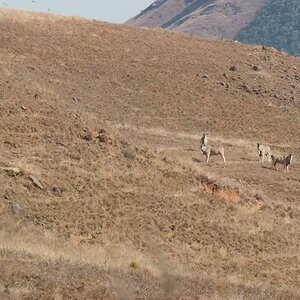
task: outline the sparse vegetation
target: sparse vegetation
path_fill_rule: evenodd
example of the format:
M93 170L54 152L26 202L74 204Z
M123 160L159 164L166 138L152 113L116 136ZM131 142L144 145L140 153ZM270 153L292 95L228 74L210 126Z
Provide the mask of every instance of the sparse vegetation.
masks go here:
M150 14L140 14L127 22L131 24L143 26L160 26L171 30L187 32L199 36L206 36L233 39L246 43L255 44L260 44L274 47L294 55L300 56L300 23L299 19L300 9L300 0L253 0L249 2L241 1L224 1L216 0L212 1L202 0L178 1L172 0L165 0L162 5L153 5L144 11Z
M133 269L138 269L139 268L139 264L136 262L134 261L130 263L130 267Z
M283 50L292 54L300 56L300 0L267 0L264 6L250 23L237 34L236 39L242 42L272 46L278 49Z
M266 141L284 153L292 149L295 157L299 157L300 142L295 132L300 132L300 108L297 97L300 85L296 72L300 67L299 60L269 48L265 49L227 41L203 40L163 31L141 29L78 19L0 10L0 76L0 270L0 298L77 299L82 298L135 299L200 298L207 299L299 299L299 293L299 187L300 164L292 164L289 174L272 170L270 164L257 163L256 140ZM198 149L200 132L209 132L209 142L213 145L222 144L226 150L227 166L213 156L210 164L206 164ZM28 179L30 174L42 183L43 190ZM286 111L286 106L295 112L293 120ZM94 137L88 140L81 138L88 132ZM230 83L227 90L219 82ZM237 66L235 73L229 70L230 66ZM252 65L261 66L258 71L253 70ZM244 84L250 87L248 91L240 87Z

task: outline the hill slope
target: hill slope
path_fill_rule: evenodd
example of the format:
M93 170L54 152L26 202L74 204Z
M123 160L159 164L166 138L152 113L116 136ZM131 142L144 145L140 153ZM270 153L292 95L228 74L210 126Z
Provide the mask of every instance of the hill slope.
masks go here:
M264 0L257 0L249 2L238 0L225 1L217 0L212 1L200 0L182 0L178 1L172 0L164 0L160 1L156 1L138 15L127 22L129 24L148 27L158 27L167 28L172 30L185 32L201 36L218 37L233 38L239 31L243 27L251 21L264 2Z
M288 1L284 0L273 1L269 0L244 1L236 0L225 1L217 0L212 1L194 0L190 1L182 0L178 1L172 0L164 0L162 1L156 1L138 15L127 22L129 24L148 27L158 27L167 28L171 30L186 32L194 35L232 39L236 39L243 42L268 45L285 50L294 55L299 55L300 51L299 46L299 10L300 4L299 0Z
M295 161L289 174L272 170L269 164L258 165L255 149L257 141L268 142L276 154L294 152L296 159L300 153L300 141L295 133L300 131L300 63L298 59L268 48L254 47L228 41L209 41L158 30L148 30L79 19L4 10L0 10L0 133L1 137L0 184L0 266L0 297L5 298L57 298L134 299L201 298L299 299L299 217L300 165ZM198 137L202 131L209 131L209 142L224 145L228 162L226 166L215 156L208 165L198 151Z
M282 49L295 55L300 56L300 1L298 0L286 1L279 0L275 1L267 1L264 7L251 22L238 33L235 38L243 42L270 45L278 49Z

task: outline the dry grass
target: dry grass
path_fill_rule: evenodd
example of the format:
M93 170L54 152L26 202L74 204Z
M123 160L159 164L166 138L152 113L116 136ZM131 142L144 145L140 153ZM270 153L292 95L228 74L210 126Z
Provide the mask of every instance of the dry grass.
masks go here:
M159 276L161 273L153 258L148 257L138 251L131 245L122 244L116 245L112 244L108 241L103 241L104 246L98 245L89 245L79 244L75 237L67 243L66 241L57 239L52 233L46 231L42 234L37 232L34 227L32 228L23 228L19 231L14 233L2 231L0 233L1 242L0 249L12 252L23 253L27 255L37 256L46 261L55 261L62 260L71 264L90 265L98 267L105 271L113 269L120 272L123 270L129 269L131 262L136 261L145 271L149 272L154 276Z
M23 10L19 10L1 7L0 13L0 17L4 18L8 18L11 20L15 20L15 21L28 23L37 21L48 22L52 23L58 20L74 19L75 20L85 20L81 17L73 16L69 17L51 13L42 13L30 11Z
M35 295L39 295L43 299L47 299L50 295L56 299L65 299L65 293L62 288L72 293L73 297L77 297L77 289L82 296L93 297L104 299L106 295L112 299L134 299L139 295L145 295L143 289L155 288L146 297L150 299L166 299L183 298L192 299L201 293L207 299L234 299L254 297L259 300L268 297L280 300L285 295L292 299L297 299L297 295L284 289L275 289L270 285L245 281L238 276L230 275L221 280L216 272L211 272L202 276L189 274L176 274L167 257L159 249L154 247L152 255L156 260L150 262L144 255L129 247L109 245L104 247L81 245L74 245L57 240L53 235L44 233L42 237L28 228L16 233L14 237L7 233L1 231L0 263L5 263L2 276L9 275L15 278L14 282L5 279L6 284L2 286L2 296L5 300L6 289L14 299L21 299ZM32 274L31 281L29 277L24 278L17 276L21 273L12 273L18 264L22 265L23 273L26 269L28 274ZM232 258L236 265L243 266L249 263L243 256ZM222 248L218 251L223 258L227 256L226 249ZM214 255L208 254L200 260L209 260L214 259ZM59 270L59 282L55 278L55 270ZM135 282L138 277L140 282ZM40 283L37 279L43 279ZM132 285L136 286L132 290Z
M47 293L58 298L116 299L127 290L126 298L161 299L171 298L194 299L198 297L205 299L296 299L299 282L297 263L299 248L299 163L292 164L290 174L272 171L269 164L259 164L255 150L257 140L271 143L276 151L291 150L299 156L299 141L294 133L300 130L299 118L291 118L284 105L291 95L297 99L288 105L298 117L299 107L296 92L300 87L292 65L300 65L298 60L280 53L227 42L203 40L156 30L146 30L69 18L44 17L43 22L34 14L25 13L23 22L20 11L13 17L4 10L0 23L0 30L6 33L0 36L0 102L1 166L19 167L22 172L15 177L0 169L0 246L1 250L0 265L4 271L0 275L1 290L20 288L20 297L47 299ZM209 142L223 144L228 162L226 166L215 156L207 165L198 150L198 139L203 131L210 133ZM248 67L257 63L272 76L266 80L260 77L260 87ZM32 175L42 182L44 190L36 188L27 176ZM101 128L107 132L107 140L101 142L95 137ZM262 92L258 95L242 90L243 83ZM230 81L230 90L225 90L220 81ZM233 64L239 67L234 74L228 69ZM81 138L88 133L94 138L90 141ZM264 58L271 55L276 65ZM238 194L238 201L232 201L234 192ZM138 268L129 267L133 262Z

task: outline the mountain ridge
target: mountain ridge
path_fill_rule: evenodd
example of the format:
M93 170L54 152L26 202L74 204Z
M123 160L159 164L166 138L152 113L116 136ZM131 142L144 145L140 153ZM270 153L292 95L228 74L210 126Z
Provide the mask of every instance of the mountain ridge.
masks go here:
M180 31L202 36L232 38L237 34L240 28L246 26L252 20L256 13L263 4L265 0L255 0L250 3L240 0L232 0L228 1L216 0L193 0L189 1L183 0L178 1L172 0L164 0L160 1L156 1L135 17L125 23L138 26L155 27L157 26L176 31Z
M148 27L159 27L178 32L183 32L198 36L220 38L232 39L247 43L261 44L275 47L278 49L282 49L294 55L300 55L300 0L294 0L289 1L283 0L256 0L252 1L232 0L192 0L188 1L184 0L157 0L138 15L125 23L132 25Z

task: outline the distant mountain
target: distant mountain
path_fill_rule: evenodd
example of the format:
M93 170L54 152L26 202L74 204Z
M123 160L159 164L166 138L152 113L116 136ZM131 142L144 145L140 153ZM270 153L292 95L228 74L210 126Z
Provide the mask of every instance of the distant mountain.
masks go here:
M158 27L167 28L176 31L180 31L202 36L210 36L232 38L244 27L251 22L264 3L264 0L252 0L250 1L240 0L162 0L157 0L135 17L126 22L133 25L149 27Z
M300 0L268 0L253 20L238 33L235 38L243 42L269 45L286 51L298 56L300 56Z
M159 27L169 29L175 31L180 31L200 36L215 37L219 38L236 39L246 43L254 43L263 44L286 50L292 54L300 55L300 0L253 0L249 1L241 0L157 0L133 18L127 21L127 24L148 27Z

